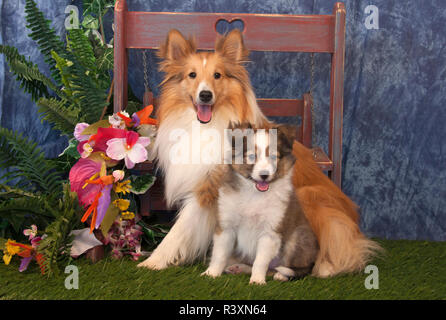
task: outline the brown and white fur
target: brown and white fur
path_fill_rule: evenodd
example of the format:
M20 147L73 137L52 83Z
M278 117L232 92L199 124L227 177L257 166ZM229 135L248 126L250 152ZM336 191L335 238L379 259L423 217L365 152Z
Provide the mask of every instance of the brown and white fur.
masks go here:
M165 72L158 113L159 126L155 146L159 164L165 175L165 194L168 205L181 204L177 220L171 230L151 256L138 266L153 269L162 269L172 265L189 263L205 255L210 244L216 225L218 181L211 177L211 172L219 166L212 164L173 164L169 158L169 154L176 141L172 141L170 135L173 130L180 128L190 133L192 122L203 128L214 128L220 131L228 127L230 122L240 123L248 122L257 127L264 127L267 121L257 105L247 72L242 63L247 60L249 52L244 45L241 33L237 30L217 39L215 52L197 52L194 40L186 40L177 30L172 30L158 53L162 59L160 70ZM295 191L304 212L318 239L320 250L313 273L317 276L326 277L340 273L362 270L377 245L363 236L358 227L358 217L356 205L335 185L322 172L312 158L311 151L295 141L293 153L297 159L292 179ZM200 92L204 90L212 93L212 99L204 104L200 100ZM195 77L190 77L191 73L195 73ZM199 112L203 121L199 121ZM212 110L211 119L208 111ZM217 80L216 73L221 74Z
M209 268L202 274L212 277L220 276L225 268L227 272L234 273L244 272L251 273L250 283L265 284L268 270L275 270L274 279L284 281L294 278L300 278L310 273L316 259L318 251L317 240L298 202L292 183L293 166L296 160L292 154L292 147L294 136L288 137L289 130L284 130L280 126L272 129L277 143L271 143L270 130L257 130L244 139L253 139L253 144L243 146L243 163L236 165L234 160L222 170L226 170L218 195L218 215L216 231L213 238L213 250ZM243 262L228 266L232 254L236 261Z

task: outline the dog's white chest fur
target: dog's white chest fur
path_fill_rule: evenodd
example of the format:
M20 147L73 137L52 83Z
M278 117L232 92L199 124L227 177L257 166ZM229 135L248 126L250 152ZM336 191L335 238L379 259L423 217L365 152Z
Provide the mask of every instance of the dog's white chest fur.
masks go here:
M189 196L194 189L215 165L213 161L206 158L206 154L216 155L209 151L216 151L208 146L215 142L210 141L212 132L217 134L217 131L222 138L224 129L228 126L229 120L216 117L210 123L202 125L197 120L197 116L194 110L190 108L181 113L168 118L164 121L159 128L155 145L157 152L159 163L165 174L165 183L166 187L165 194L167 202L170 205ZM198 132L202 136L197 136ZM220 158L217 163L222 161Z
M282 221L289 202L289 195L292 191L291 172L290 173L274 182L270 186L269 190L265 192L261 192L257 190L253 182L240 177L239 179L242 184L239 190L235 190L228 188L222 188L220 191L219 206L219 222L223 229L232 229L235 233L237 238L235 252L251 263L255 260L258 240L261 236L268 235L275 238L279 236L276 231Z

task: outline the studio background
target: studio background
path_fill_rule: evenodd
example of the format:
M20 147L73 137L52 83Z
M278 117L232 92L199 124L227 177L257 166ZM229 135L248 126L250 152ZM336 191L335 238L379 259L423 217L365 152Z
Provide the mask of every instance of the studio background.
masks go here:
M347 12L344 105L342 189L361 207L361 228L369 236L391 239L409 239L446 240L446 31L446 4L443 0L425 1L378 0L372 1L344 1ZM248 68L257 97L266 98L298 98L309 90L310 66L310 54L252 52ZM35 106L28 95L23 92L8 69L4 57L0 54L0 126L18 131L36 141L49 157L56 157L67 145L67 139L61 136L46 123L41 123ZM142 11L214 12L269 13L292 14L331 14L335 0L220 0L216 1L194 0L128 0L129 10ZM16 46L19 51L41 67L45 65L37 47L26 35L28 31L25 26L24 0L0 0L0 44ZM316 53L315 66L315 97L316 144L326 148L328 139L329 69L330 55ZM64 33L65 7L70 4L78 5L81 11L80 1L58 0L47 1L37 0L38 5L60 35ZM137 96L142 97L144 89L141 51L132 50L130 57L129 81ZM157 71L157 60L152 52L148 52L150 86L156 95L161 76ZM364 22L369 14L363 12L368 5L375 5L379 10L379 29L367 29ZM110 13L106 30L108 39L113 36L111 27L112 17Z

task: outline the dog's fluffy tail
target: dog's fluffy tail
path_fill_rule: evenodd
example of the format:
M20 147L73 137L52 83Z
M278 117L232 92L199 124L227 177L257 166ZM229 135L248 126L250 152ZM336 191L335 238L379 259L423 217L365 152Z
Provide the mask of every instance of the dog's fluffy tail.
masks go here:
M314 276L325 277L332 276L341 273L358 271L363 270L366 265L374 255L382 250L379 244L367 238L361 233L357 224L342 212L331 208L321 207L314 211L311 222L318 225L314 227L317 229L320 251L313 270Z
M296 141L293 146L293 153L297 159L294 168L293 183L298 198L307 219L317 237L320 249L313 271L314 276L326 277L345 272L361 271L376 253L383 249L375 242L366 238L361 232L358 225L359 217L356 204L343 193L320 169L314 161L311 151Z

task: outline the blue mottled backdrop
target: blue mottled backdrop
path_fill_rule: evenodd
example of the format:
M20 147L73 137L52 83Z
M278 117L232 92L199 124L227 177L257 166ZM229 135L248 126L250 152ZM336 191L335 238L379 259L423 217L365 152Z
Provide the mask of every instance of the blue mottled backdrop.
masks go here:
M446 240L446 28L446 4L444 0L420 1L385 0L347 0L346 4L347 12L346 53L344 107L343 190L361 206L361 227L367 235L394 239L417 239ZM130 10L150 11L279 13L286 14L327 14L332 12L334 0L158 0L128 0ZM249 69L256 94L261 97L297 98L309 89L310 58L308 54L274 53L254 52ZM68 142L46 123L41 123L30 97L23 93L9 72L2 56L0 54L0 121L2 126L19 131L36 140L49 156L57 156ZM31 57L33 61L44 67L43 59L34 43L28 38L24 20L24 0L0 0L0 43L17 46L21 53ZM316 59L315 82L316 142L326 148L328 125L329 80L329 54L317 54ZM38 5L52 21L59 35L64 33L65 6L74 2L67 0L38 1ZM131 52L129 81L137 95L143 95L143 79L141 51ZM368 15L365 10L371 3L379 9L379 29L366 29L365 22ZM152 68L149 72L151 86L156 93L160 77L156 70L156 59L151 51L148 59ZM110 15L106 30L109 39L112 35Z

